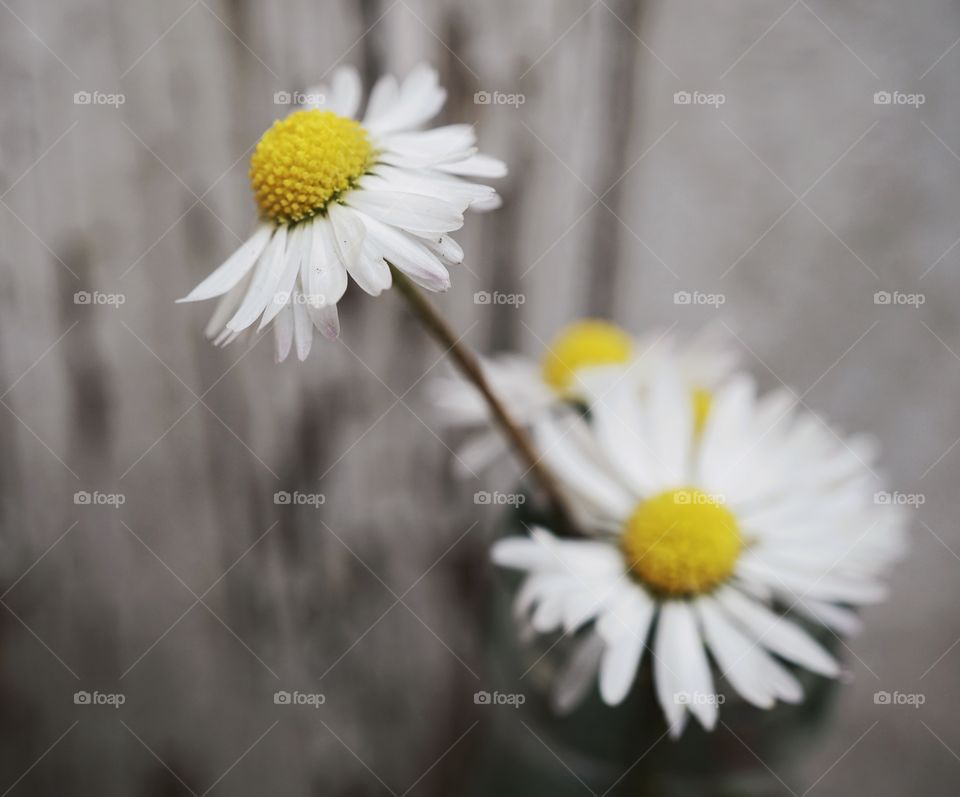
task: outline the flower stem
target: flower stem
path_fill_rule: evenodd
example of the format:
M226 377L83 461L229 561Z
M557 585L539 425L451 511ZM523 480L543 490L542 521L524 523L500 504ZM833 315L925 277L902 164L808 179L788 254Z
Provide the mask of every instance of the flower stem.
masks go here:
M497 427L510 443L515 453L527 467L527 472L533 474L542 490L547 495L560 522L569 530L575 529L567 500L555 477L542 461L528 433L515 421L490 385L477 356L454 331L443 317L412 282L397 269L391 266L394 285L406 299L413 312L426 329L447 351L463 376L473 384L486 402Z

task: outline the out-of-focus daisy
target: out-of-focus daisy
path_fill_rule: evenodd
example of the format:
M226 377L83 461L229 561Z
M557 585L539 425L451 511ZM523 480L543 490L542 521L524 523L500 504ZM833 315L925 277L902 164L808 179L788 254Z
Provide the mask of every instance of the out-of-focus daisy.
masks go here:
M662 331L635 337L613 323L596 319L583 319L563 328L550 343L539 361L513 354L504 354L484 360L483 365L488 380L518 423L528 426L549 415L576 411L576 406L588 403L590 393L627 381L641 390L666 362L678 371L694 400L695 425L701 423L709 406L711 393L735 370L739 353L720 338L717 328L708 328L688 341L680 341L672 334ZM488 406L472 383L453 373L436 379L431 383L432 399L447 427L467 430L470 436L458 452L463 470L472 473L490 466L507 449L502 438L491 426Z
M462 262L464 252L448 234L462 226L464 211L495 208L500 202L494 189L471 180L504 176L507 170L501 161L478 153L473 126L459 123L422 131L421 127L439 112L447 96L432 68L421 64L400 83L392 74L382 77L374 86L361 121L355 121L362 100L359 75L352 67L336 70L329 86L317 86L305 94L309 102L277 122L262 136L251 157L249 175L262 220L250 238L181 302L222 297L205 333L218 345L226 345L259 320L259 329L274 322L277 360L285 359L294 342L301 361L309 354L314 325L328 338L339 335L337 303L347 289L348 275L366 292L375 296L392 285L390 263L426 290L441 291L450 287L447 266Z
M774 610L786 607L838 632L852 632L859 622L853 608L883 598L882 573L903 547L903 519L896 507L874 504L873 445L860 437L844 442L813 415L794 411L794 400L786 390L757 399L751 378L739 375L716 390L702 431L696 431L688 387L669 368L654 376L645 394L619 388L593 403L591 417L540 422L537 434L547 463L569 490L591 540L561 539L538 527L530 537L505 538L494 545L493 561L528 573L516 606L538 632L574 631L590 624L556 701L567 707L583 695L598 670L601 699L614 706L628 695L649 640L655 690L672 735L679 736L690 713L708 730L717 722L718 701L709 655L732 688L751 704L768 709L777 701L801 701L801 685L781 659L825 676L837 676L839 663L797 623Z

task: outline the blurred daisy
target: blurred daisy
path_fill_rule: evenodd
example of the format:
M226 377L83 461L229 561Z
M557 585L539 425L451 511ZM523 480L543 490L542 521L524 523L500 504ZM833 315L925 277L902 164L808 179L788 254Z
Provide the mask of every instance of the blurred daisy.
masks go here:
M701 432L696 431L687 385L668 369L654 376L645 394L619 389L592 404L591 418L539 423L538 436L546 461L568 489L591 540L563 540L538 527L531 536L501 539L491 553L496 563L528 573L516 606L538 632L575 631L592 622L560 683L555 699L562 708L576 703L599 671L600 696L609 705L619 704L629 693L649 639L655 690L672 735L679 736L690 713L708 730L716 724L719 700L707 651L730 686L748 702L763 708L803 699L801 685L781 659L825 676L837 676L839 663L798 624L773 610L778 604L843 634L855 631L858 621L853 607L883 599L883 570L902 550L903 521L898 508L874 503L873 450L867 440L855 438L845 443L813 415L794 411L794 398L784 390L758 399L751 379L739 375L716 390Z
M540 361L513 354L504 354L483 361L484 371L492 387L519 423L528 426L549 415L577 412L577 405L587 404L589 393L601 391L623 381L642 389L666 362L676 369L694 400L695 425L702 423L710 403L710 395L734 370L738 362L738 352L721 340L717 328L708 328L689 341L683 342L663 330L636 338L615 324L598 319L583 319L567 326L549 343ZM470 434L458 453L464 472L472 474L493 464L508 449L502 438L491 425L488 406L473 384L456 374L436 378L431 385L432 399L447 427L467 430Z
M353 68L339 68L329 86L317 86L304 95L308 103L277 122L262 136L251 157L249 176L262 220L252 235L232 256L180 302L222 297L205 333L218 345L226 345L259 320L260 330L273 321L278 362L286 358L294 342L300 361L309 354L314 326L331 339L339 334L337 303L347 289L348 275L366 292L375 296L392 285L390 263L427 290L442 291L451 285L447 266L462 262L464 252L448 234L462 226L464 211L495 208L500 202L493 188L470 181L474 178L496 178L507 173L503 162L477 153L472 125L450 125L423 131L419 129L439 112L447 96L433 69L421 64L400 83L391 75L383 76L374 86L361 121L355 120L361 99L361 82Z

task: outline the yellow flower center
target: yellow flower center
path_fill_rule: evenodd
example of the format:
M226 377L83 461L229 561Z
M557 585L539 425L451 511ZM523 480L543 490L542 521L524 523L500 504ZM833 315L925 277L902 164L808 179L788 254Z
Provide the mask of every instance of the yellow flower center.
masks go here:
M563 329L549 346L540 366L544 381L560 393L568 392L575 380L577 371L587 367L628 363L632 354L633 342L630 336L616 325L601 320L584 320L572 324Z
M375 154L365 131L358 122L327 111L312 109L296 111L276 122L261 137L251 158L249 175L253 191L262 215L279 223L291 223L324 211L329 203L354 186L372 164Z
M674 596L692 595L709 591L730 576L743 546L743 541L733 514L714 497L690 487L666 491L640 503L625 523L620 542L621 548L632 575L656 593Z

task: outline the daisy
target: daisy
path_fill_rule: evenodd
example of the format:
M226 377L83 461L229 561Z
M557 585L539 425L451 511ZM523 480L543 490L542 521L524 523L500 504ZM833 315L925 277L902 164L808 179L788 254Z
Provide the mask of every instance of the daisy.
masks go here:
M555 701L568 708L583 695L597 672L602 701L615 706L627 696L649 643L656 694L673 737L680 735L690 713L711 730L718 715L715 670L747 701L762 708L803 699L801 685L784 661L828 677L839 674L838 662L796 622L777 611L786 608L842 634L857 630L855 607L883 598L882 572L902 549L903 521L898 508L874 503L873 446L861 437L844 441L813 414L797 412L792 394L783 390L758 398L751 378L739 375L716 390L701 432L696 431L688 388L674 371L667 368L654 376L645 394L619 388L592 404L591 417L542 422L536 430L547 463L566 486L592 539L559 539L543 528L532 529L532 537L503 538L491 551L495 563L527 573L516 607L537 632L574 632L589 625Z
M663 363L670 362L676 368L695 401L695 418L704 418L712 391L732 373L738 362L738 353L721 341L716 328L708 328L688 341L681 341L665 330L635 337L613 323L596 319L581 319L564 328L547 344L540 361L514 354L503 354L482 362L488 380L519 424L529 426L548 416L572 412L588 402L589 396L603 380L610 386L624 379L642 390ZM466 430L469 438L458 452L461 467L466 472L473 473L491 466L507 449L502 437L490 426L488 406L471 382L453 373L434 380L431 385L432 398L442 420L449 428Z
M432 68L421 64L401 82L391 75L383 76L373 88L363 116L357 121L362 86L356 69L342 68L335 72L329 86L317 86L304 95L310 102L274 123L257 144L250 162L249 177L262 220L248 240L180 302L222 297L205 332L216 345L226 345L259 320L259 330L273 322L277 361L285 360L294 342L300 361L309 354L314 326L330 339L340 334L337 304L347 288L348 274L365 292L375 296L392 285L391 264L428 291L444 291L451 285L447 266L462 262L464 252L448 234L462 226L464 211L495 208L500 202L494 189L470 180L504 176L506 169L502 161L477 153L473 127L462 123L425 130L419 129L439 112L447 96Z

